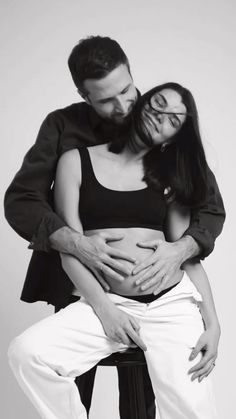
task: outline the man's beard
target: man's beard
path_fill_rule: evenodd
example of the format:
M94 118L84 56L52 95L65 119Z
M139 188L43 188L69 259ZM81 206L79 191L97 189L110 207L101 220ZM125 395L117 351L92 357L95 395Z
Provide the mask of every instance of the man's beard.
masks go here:
M115 153L120 153L129 139L131 135L133 123L132 112L123 120L123 123L118 125L117 123L115 126L116 127L114 136L113 137L109 150Z

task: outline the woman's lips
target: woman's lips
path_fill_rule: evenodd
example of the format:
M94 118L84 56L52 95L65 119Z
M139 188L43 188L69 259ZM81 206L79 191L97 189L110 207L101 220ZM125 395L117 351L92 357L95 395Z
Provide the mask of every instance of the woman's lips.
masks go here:
M144 115L152 126L157 132L158 134L159 132L159 130L157 126L155 121L154 121L150 115L150 113L145 110L144 113Z

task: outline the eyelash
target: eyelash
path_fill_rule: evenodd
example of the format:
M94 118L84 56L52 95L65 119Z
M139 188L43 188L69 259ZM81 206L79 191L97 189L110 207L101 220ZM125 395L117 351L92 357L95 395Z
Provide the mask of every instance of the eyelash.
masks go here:
M157 106L158 105L161 109L162 108L165 106L163 102L162 103L156 100L155 102Z
M179 126L177 122L178 121L174 121L170 118L169 117L169 121L174 128L178 128Z
M164 108L165 106L165 104L162 99L158 99L160 100L156 99L155 101L156 105L160 107L160 108Z
M130 87L127 87L127 88L120 93L124 94L127 93Z

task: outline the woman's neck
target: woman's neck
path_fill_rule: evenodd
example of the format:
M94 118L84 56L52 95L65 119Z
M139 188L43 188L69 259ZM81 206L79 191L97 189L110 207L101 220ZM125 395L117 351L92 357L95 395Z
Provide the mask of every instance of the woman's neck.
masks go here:
M133 155L133 159L134 158L138 160L142 158L150 149L150 148L141 141L136 133L132 133L134 134L130 136L125 145L124 150L127 153L125 154L129 153L131 159Z
M135 147L133 147L133 144L127 143L121 153L125 155L129 160L133 160L137 161L142 159L147 152L149 150L143 148L143 149Z

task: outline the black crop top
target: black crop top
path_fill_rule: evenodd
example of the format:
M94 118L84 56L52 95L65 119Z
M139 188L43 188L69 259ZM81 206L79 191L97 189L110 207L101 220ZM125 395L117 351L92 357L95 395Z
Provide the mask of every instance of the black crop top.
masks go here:
M166 212L166 204L164 194L160 191L156 191L149 187L138 190L128 191L121 191L109 189L101 185L96 178L88 150L84 147L78 149L81 159L81 168L82 178L80 192L79 212L82 225L84 230L90 230L108 228L118 228L139 227L152 229L162 231Z

